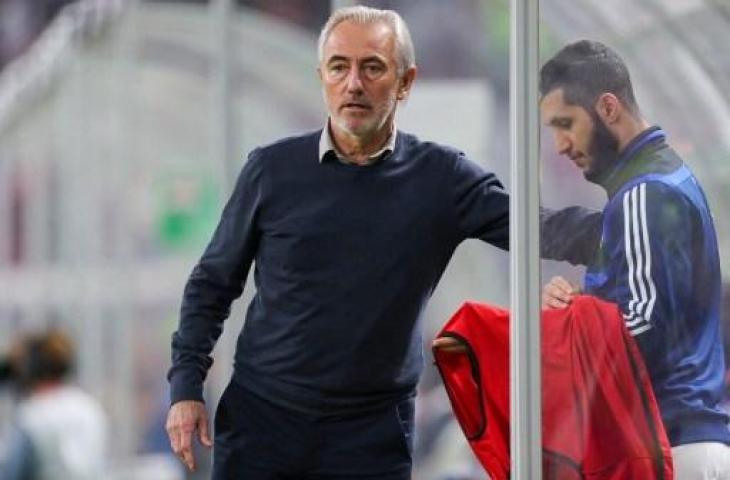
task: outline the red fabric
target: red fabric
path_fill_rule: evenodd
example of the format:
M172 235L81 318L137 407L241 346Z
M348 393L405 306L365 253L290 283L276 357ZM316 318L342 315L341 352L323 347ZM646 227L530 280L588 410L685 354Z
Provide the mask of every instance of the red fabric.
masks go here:
M656 479L671 480L673 476L670 449L643 360L633 340L626 330L619 310L615 305L587 296L578 296L569 308L543 311L542 323L543 479L589 479L593 480ZM476 455L493 480L509 479L509 312L501 308L475 303L465 303L446 324L439 335L459 337L468 345L468 355L433 351L456 416Z

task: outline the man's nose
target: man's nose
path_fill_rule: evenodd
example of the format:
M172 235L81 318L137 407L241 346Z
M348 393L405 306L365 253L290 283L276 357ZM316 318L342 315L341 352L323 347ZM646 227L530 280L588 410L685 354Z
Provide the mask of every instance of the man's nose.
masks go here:
M363 85L361 77L361 72L357 68L353 68L349 73L347 80L347 88L349 92L361 92L363 89Z
M555 138L555 147L558 154L565 155L569 154L571 148L571 144L570 140L566 135L562 134L557 134Z

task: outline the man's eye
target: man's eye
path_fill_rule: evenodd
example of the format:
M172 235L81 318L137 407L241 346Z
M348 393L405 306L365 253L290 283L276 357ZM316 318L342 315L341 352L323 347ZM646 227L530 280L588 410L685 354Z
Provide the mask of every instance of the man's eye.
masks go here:
M340 73L344 71L346 69L345 65L339 64L334 64L336 65L332 65L329 67L329 71L334 74Z
M370 64L372 65L366 65L364 68L366 74L371 75L377 75L383 72L384 68L380 65L374 64Z

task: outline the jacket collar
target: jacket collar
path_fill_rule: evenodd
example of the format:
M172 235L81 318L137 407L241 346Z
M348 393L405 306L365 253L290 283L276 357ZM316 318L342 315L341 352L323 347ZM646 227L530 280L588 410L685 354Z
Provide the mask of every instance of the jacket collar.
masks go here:
M655 163L656 158L654 154L660 149L667 148L665 131L658 126L652 126L639 134L628 144L618 156L614 167L605 172L597 181L606 191L610 199L628 180L639 175L657 170Z

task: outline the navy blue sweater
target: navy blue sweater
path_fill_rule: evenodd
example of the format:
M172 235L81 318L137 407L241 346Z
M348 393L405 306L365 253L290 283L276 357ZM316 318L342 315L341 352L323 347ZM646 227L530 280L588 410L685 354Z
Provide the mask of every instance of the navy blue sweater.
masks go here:
M194 269L185 288L179 330L173 335L173 365L169 373L172 401L202 398L202 384L212 360L209 356L234 299L240 295L251 264L255 262L256 295L250 304L236 350L234 380L273 402L300 411L324 414L366 409L412 393L423 364L419 318L457 245L466 238L478 237L502 249L508 248L508 198L497 178L466 159L463 153L398 132L395 150L371 166L345 165L330 155L320 164L318 157L319 131L254 150L242 171L210 244Z
M372 408L412 393L423 365L420 316L456 247L466 238L478 238L507 250L509 200L497 178L465 158L461 152L399 132L394 151L368 167L340 163L332 153L319 163L318 144L321 131L283 140L251 152L209 245L194 269L185 288L179 329L173 336L173 364L169 374L172 402L187 399L202 400L203 381L212 362L210 354L234 299L241 294L251 263L255 263L256 294L249 307L236 350L234 380L260 395L285 407L316 414L335 414ZM581 263L592 257L600 237L600 213L577 208L561 212L542 211L543 232L550 238L562 234L563 241L545 242L544 256ZM564 226L581 224L580 234Z

